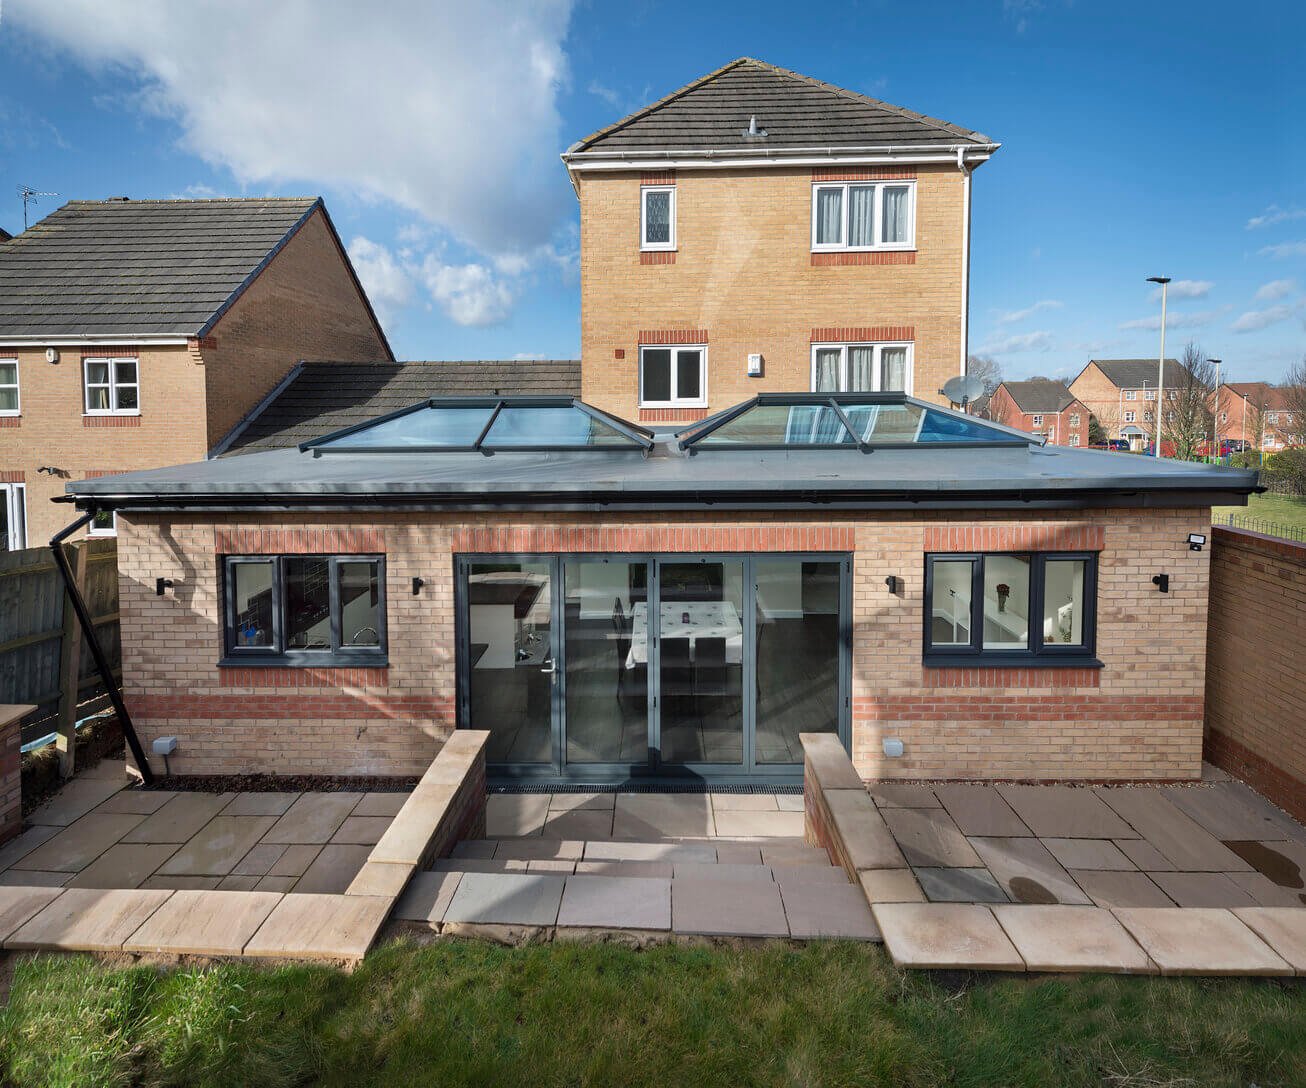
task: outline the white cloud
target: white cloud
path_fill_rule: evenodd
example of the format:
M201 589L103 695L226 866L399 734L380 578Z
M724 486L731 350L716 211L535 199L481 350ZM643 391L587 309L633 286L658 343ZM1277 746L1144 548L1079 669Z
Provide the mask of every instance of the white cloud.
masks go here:
M587 92L603 101L615 110L621 110L623 106L623 99L620 93L596 80L592 80L587 88Z
M1187 312L1168 312L1166 319L1166 329L1198 328L1208 325L1233 308L1228 305L1215 309ZM1149 330L1160 331L1160 314L1144 318L1135 319L1121 323L1118 327L1122 330Z
M556 156L562 142L556 96L567 75L563 45L571 0L484 0L460 5L398 0L363 7L350 0L190 0L9 0L3 9L9 23L70 54L92 71L107 70L136 82L135 106L177 121L183 147L233 174L242 185L272 186L286 191L332 189L407 208L486 255L528 253L549 242L571 199Z
M351 261L367 294L383 323L391 319L395 311L408 305L412 301L415 286L412 275L386 246L359 235L353 239L347 247Z
M447 264L435 253L425 255L420 267L420 277L427 290L451 320L463 326L483 326L495 324L507 318L516 296L514 288L498 277L490 267L480 263Z
M1255 300L1272 302L1282 300L1297 291L1298 285L1296 279L1289 278L1271 281L1263 285L1255 292Z
M1049 299L1039 301L1026 308L1002 313L997 318L998 324L1010 324L1024 320L1040 311L1063 308L1064 303L1058 300Z
M1027 30L1029 23L1029 17L1043 9L1042 0L1003 0L1003 11L1006 18L1014 22L1017 33L1022 34Z
M1212 281L1178 280L1170 283L1167 292L1169 300L1198 299L1206 297L1215 285ZM1158 286L1152 293L1152 300L1159 302L1161 297L1161 290Z
M1245 312L1231 324L1232 330L1239 333L1255 332L1290 319L1302 311L1303 302L1285 303L1269 307L1263 310Z
M1252 230L1284 222L1306 218L1306 209L1283 209L1276 205L1270 205L1263 214L1249 219L1245 229Z
M1263 247L1258 251L1258 255L1279 258L1299 256L1306 256L1306 241L1296 241L1277 244Z
M989 341L976 350L981 354L1003 354L1025 352L1045 352L1053 349L1051 333L1045 330L1040 330L1021 334L1014 334Z
M515 354L511 357L513 361L540 361L548 358L548 356L542 353L534 353L524 352Z

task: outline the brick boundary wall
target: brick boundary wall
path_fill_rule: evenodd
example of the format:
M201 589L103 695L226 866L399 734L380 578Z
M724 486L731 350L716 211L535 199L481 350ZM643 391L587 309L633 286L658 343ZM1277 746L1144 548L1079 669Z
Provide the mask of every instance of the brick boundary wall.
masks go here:
M1306 545L1224 526L1212 528L1204 758L1244 780L1298 819L1306 820L1306 649Z

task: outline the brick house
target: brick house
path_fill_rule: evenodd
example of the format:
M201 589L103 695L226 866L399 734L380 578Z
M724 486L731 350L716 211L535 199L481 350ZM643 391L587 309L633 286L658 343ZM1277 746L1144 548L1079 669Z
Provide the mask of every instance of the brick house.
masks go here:
M643 422L692 421L763 391L901 391L934 400L946 379L966 370L971 174L999 145L978 133L748 58L741 58L572 145L562 157L580 203L583 397L594 406Z
M1220 442L1234 441L1246 443L1246 448L1269 452L1299 443L1306 426L1303 421L1295 418L1292 404L1284 390L1264 382L1223 383L1216 392L1216 424Z
M1120 438L1128 440L1132 449L1141 449L1154 439L1156 432L1156 405L1159 365L1156 359L1117 359L1113 360L1091 360L1069 385L1069 391L1087 408L1107 438ZM1187 381L1187 374L1176 359L1166 359L1164 376L1165 388L1173 393Z
M1090 413L1087 407L1071 393L1065 383L1042 379L1026 381L1003 381L994 392L987 407L989 418L1045 438L1049 443L1076 447L1089 445L1089 429Z
M569 397L436 397L295 446L68 484L83 515L118 514L125 700L142 741L175 736L174 773L415 774L458 726L489 728L491 772L500 779L601 784L638 779L767 783L800 781L799 731L836 733L866 778L1197 779L1200 771L1209 550L1189 548L1190 534L1209 534L1211 505L1245 502L1256 473L1172 460L1135 459L1035 442L1028 434L895 393L761 395L680 434L657 433Z
M49 503L72 480L200 459L302 358L393 359L390 348L320 199L118 200L71 202L0 247L0 508L5 547L42 543L67 521L66 513ZM94 528L112 532L111 520Z

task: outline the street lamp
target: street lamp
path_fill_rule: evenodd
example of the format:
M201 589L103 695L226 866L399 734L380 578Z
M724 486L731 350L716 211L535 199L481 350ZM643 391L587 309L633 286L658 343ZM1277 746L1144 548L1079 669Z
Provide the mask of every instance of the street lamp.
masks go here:
M1209 358L1208 362L1214 366L1215 372L1215 391L1214 404L1212 412L1212 451L1209 457L1218 458L1220 453L1218 439L1218 416L1220 408L1220 391L1219 370L1223 360L1216 358Z
M1160 349L1158 368L1158 376L1155 449L1154 454L1158 459L1161 455L1162 424L1164 393L1164 376L1167 286L1171 279L1167 277L1148 277L1147 281L1160 285L1162 295L1161 304Z

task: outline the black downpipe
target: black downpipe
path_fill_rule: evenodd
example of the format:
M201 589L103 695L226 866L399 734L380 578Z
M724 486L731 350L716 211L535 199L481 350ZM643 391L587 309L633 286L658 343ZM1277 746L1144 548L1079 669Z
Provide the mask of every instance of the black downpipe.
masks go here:
M82 596L78 591L62 545L63 541L91 521L96 514L92 509L52 537L50 547L56 564L64 581L65 588L122 728L124 736L140 771L144 785L152 785L155 777L148 763L107 659L97 637L91 617Z

